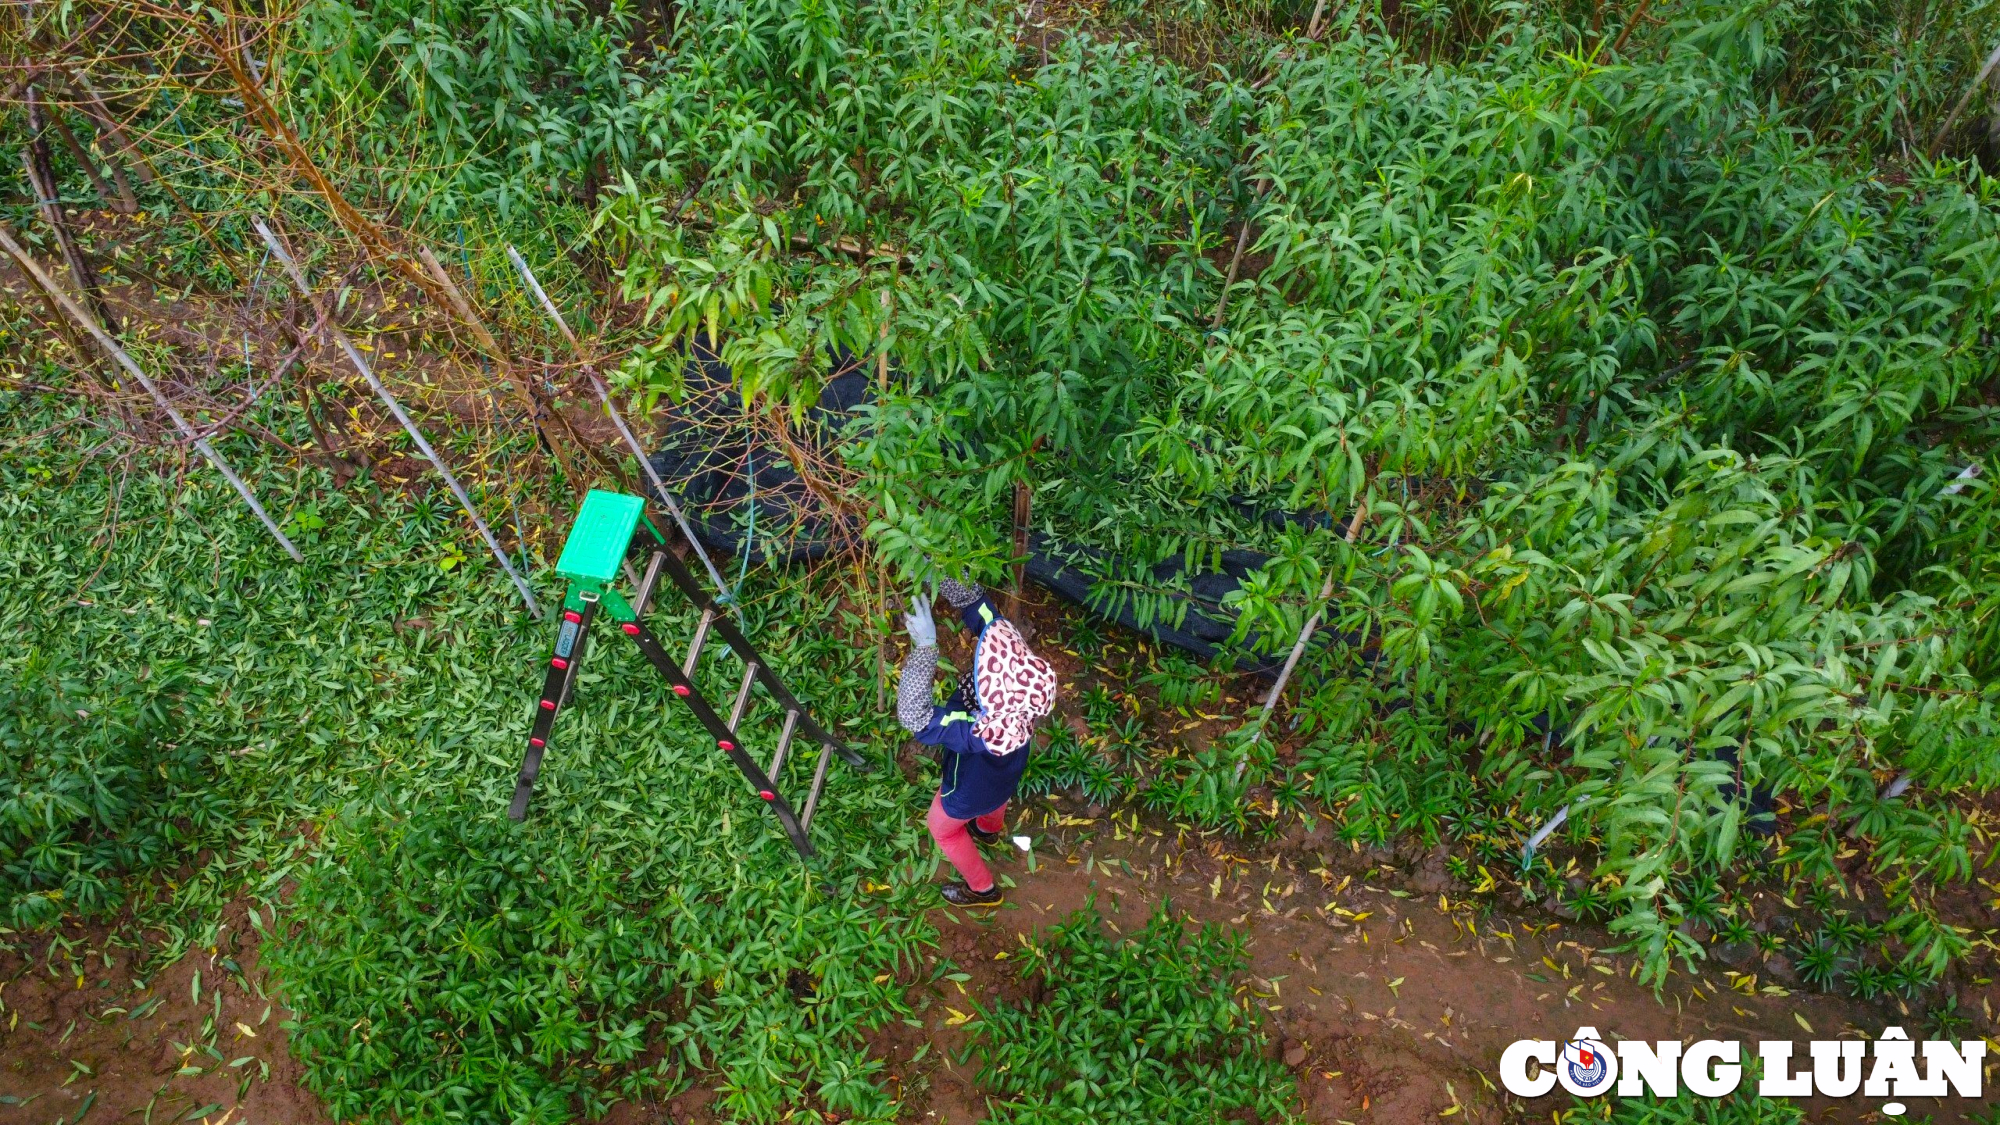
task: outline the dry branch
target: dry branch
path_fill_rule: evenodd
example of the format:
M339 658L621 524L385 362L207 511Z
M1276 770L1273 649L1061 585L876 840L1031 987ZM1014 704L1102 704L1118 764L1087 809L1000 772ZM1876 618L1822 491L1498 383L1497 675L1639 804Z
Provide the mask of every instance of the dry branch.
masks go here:
M0 244L64 311L91 335L119 365L137 380L177 428L222 474L295 562L303 561L301 554L263 507L253 492L205 438L201 437L148 376L117 343L85 310L59 289L37 262L17 242L11 229L0 223Z
M1267 724L1288 682L1307 647L1323 616L1325 606L1333 594L1338 570L1330 566L1319 594L1314 612L1304 625L1279 674L1264 702L1258 720L1259 736ZM1364 503L1356 508L1344 535L1345 543L1352 545L1368 510ZM1255 740L1247 743L1235 769L1235 780L1240 781L1247 767L1250 749Z
M317 293L310 288L301 269L263 219L255 219L253 225L287 273L298 292L310 302L317 315L319 325L331 336L426 458L438 472L472 521L500 565L516 587L533 617L540 620L542 612L529 585L509 560L491 529L475 507L466 491L395 397L382 382L335 320Z
M656 470L633 432L609 395L608 390L593 366L586 363L583 369L602 406L636 459L654 494L668 510L685 539L690 543L716 587L732 610L740 617L734 592L724 580ZM580 343L523 258L513 246L509 245L506 251L526 285L572 348L582 355Z

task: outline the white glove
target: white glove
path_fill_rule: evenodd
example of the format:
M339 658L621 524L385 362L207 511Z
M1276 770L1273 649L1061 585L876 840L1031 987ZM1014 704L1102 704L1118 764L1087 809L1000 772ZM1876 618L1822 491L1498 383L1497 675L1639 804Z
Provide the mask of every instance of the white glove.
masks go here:
M937 644L937 630L927 598L913 603L909 611L904 616L904 624L914 646L920 648L935 648Z

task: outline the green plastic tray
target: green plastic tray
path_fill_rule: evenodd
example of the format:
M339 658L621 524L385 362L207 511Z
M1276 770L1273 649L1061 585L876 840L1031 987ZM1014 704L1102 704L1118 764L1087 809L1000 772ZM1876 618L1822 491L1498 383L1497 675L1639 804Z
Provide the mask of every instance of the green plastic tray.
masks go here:
M608 583L616 578L643 511L644 503L641 497L593 489L588 493L565 543L557 565L558 574L573 581Z

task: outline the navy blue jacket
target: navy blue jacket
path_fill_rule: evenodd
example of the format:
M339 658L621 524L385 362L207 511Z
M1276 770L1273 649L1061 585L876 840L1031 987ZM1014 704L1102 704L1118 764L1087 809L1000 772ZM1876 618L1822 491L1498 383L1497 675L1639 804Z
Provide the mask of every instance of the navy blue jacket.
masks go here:
M940 793L945 814L957 819L970 819L993 812L1015 796L1032 748L1032 740L1012 753L1000 756L990 752L973 727L978 708L973 676L964 677L946 704L934 708L928 725L914 736L918 742L943 748ZM967 629L982 637L986 627L1000 618L989 599L983 597L960 611Z

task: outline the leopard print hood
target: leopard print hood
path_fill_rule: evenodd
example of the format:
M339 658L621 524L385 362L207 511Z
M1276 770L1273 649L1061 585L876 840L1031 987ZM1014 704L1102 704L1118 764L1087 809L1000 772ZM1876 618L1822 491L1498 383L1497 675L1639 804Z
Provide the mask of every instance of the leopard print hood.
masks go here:
M1015 625L1003 617L984 629L974 659L975 696L979 711L974 719L975 731L991 753L1005 756L1027 745L1035 725L1053 710L1058 680L1051 665L1031 651Z

